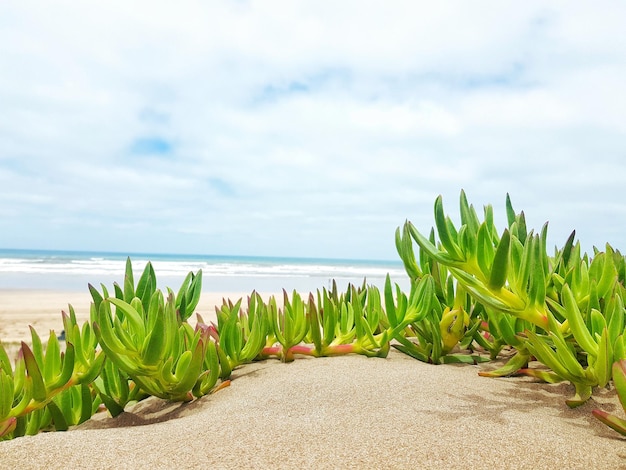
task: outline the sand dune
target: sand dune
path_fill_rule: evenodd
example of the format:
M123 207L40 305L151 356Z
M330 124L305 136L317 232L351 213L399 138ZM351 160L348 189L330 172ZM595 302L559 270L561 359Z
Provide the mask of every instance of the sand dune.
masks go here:
M477 371L493 365L427 365L393 350L387 359L346 356L320 359L298 358L290 365L270 360L244 366L234 372L231 386L185 405L151 398L137 404L115 419L103 413L67 432L47 433L0 442L0 468L431 468L571 468L626 468L626 440L593 418L590 411L597 407L619 414L623 412L614 391L599 390L588 404L571 411L563 401L574 392L568 384L546 385L527 378L479 378ZM6 328L6 307L8 294L3 293L2 327Z

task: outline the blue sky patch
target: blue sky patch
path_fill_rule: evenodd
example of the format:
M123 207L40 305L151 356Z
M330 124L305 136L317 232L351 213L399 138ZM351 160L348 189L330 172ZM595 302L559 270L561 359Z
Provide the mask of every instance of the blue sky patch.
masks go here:
M156 155L165 156L171 154L173 151L173 147L172 143L165 139L158 137L149 137L145 138L139 138L134 140L131 146L131 152L136 155Z
M231 184L220 178L215 177L207 179L211 188L221 195L231 197L235 196L235 191Z
M343 87L347 86L351 79L351 75L348 69L341 68L325 68L319 70L317 73L309 74L299 79L292 80L285 83L273 83L265 85L253 99L253 103L260 103L275 102L285 97L312 92L334 84L339 84Z
M138 116L140 121L151 124L169 124L170 120L170 115L169 113L157 111L155 108L147 107L142 109Z

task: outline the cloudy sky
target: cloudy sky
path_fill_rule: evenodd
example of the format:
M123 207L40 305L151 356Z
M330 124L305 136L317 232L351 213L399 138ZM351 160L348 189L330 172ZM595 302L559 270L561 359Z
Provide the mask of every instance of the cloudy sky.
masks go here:
M433 225L433 200L442 193L445 207L458 222L458 198L462 187L477 209L492 203L500 229L504 229L506 192L536 230L549 220L549 243L561 245L574 228L585 250L608 242L626 251L626 2L384 1L176 1L2 1L0 9L0 248L100 250L104 251L395 259L394 230L408 218L425 232Z

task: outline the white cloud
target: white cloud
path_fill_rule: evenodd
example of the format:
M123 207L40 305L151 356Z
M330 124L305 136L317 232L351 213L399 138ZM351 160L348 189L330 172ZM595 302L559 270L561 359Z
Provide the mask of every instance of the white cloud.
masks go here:
M547 219L557 244L575 227L587 248L606 242L624 246L626 229L619 220L626 163L624 159L626 44L621 40L626 8L621 2L384 2L345 1L331 5L313 1L165 2L82 2L66 0L51 6L39 1L4 1L0 9L0 207L3 228L0 247L101 249L110 250L394 258L393 231L408 217L426 231L432 224L432 202L441 193L448 209L455 218L461 187L477 208L490 202L503 222L506 191L536 229Z

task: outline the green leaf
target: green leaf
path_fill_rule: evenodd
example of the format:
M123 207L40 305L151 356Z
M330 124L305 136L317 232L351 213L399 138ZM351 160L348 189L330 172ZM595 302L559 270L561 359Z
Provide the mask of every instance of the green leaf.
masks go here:
M90 292L96 308L96 311L98 311L100 307L100 305L104 299L103 298L98 291L92 284L88 284L88 288Z
M452 257L447 253L439 251L432 242L421 234L413 225L409 223L409 230L411 235L421 248L421 252L425 253L434 260L446 266L462 266L464 263Z
M529 283L531 272L533 265L533 258L535 251L535 244L538 242L533 235L532 230L528 235L526 242L523 246L520 268L517 274L518 278L518 284L520 291L524 292L526 297L528 294L526 291L529 286Z
M572 253L572 249L575 237L575 229L570 235L561 251L562 255L562 258L563 266L566 267L569 265L570 256Z
M31 334L31 338L32 348L31 350L36 361L40 369L44 369L44 359L42 342L38 334L35 329L31 325L29 327Z
M312 292L309 297L308 319L309 323L309 329L314 346L317 353L320 354L322 350L322 341L320 327L320 323L318 314L314 299Z
M47 397L47 393L42 373L33 353L26 343L22 342L21 345L21 349L25 365L28 375L32 381L32 392L33 398L37 401L44 401Z
M116 417L124 411L124 407L120 404L116 402L113 398L108 395L104 393L99 393L100 398L112 417Z
M175 370L174 375L179 382L185 375L188 368L191 363L193 357L193 353L190 349L186 351L184 351L178 359Z
M505 313L501 312L496 313L494 312L493 314L496 319L498 331L500 332L501 337L507 344L518 348L524 344L517 335L514 325L515 323L515 318Z
M138 282L136 291L135 295L141 299L143 305L145 310L147 310L150 302L153 295L156 290L156 277L151 262L148 262L146 265Z
M468 226L469 234L473 239L476 235L480 224L476 213L473 206L469 205L464 190L461 190L460 201L461 224Z
M488 287L493 290L498 290L503 287L507 279L507 271L509 258L510 240L510 236L509 231L505 229L499 243L494 257L489 280Z
M588 330L571 290L569 286L565 284L562 290L562 301L565 308L565 313L571 330L574 337L582 349L593 356L597 356L598 352L598 346Z
M0 341L0 370L4 370L5 372L11 376L12 376L12 372L11 361L9 358L5 348L3 345L1 339Z
M489 358L473 354L472 355L466 354L447 354L441 358L443 364L470 364L475 365L479 363L489 362Z
M417 264L412 244L409 228L409 223L405 222L401 233L399 226L396 230L395 235L395 242L397 251L402 261L408 276L412 279L418 279L423 275Z
M490 274L490 269L493 263L494 255L493 247L486 223L483 222L479 228L477 236L477 262L484 279L487 279Z
M192 351L186 351L181 358L189 352L191 355L184 368L177 363L175 376L179 382L170 391L172 399L186 401L191 398L187 395L193 388L201 373L205 354L205 347L203 341L199 340Z
M573 348L567 343L560 334L555 334L554 332L550 332L549 334L556 348L556 353L560 363L567 369L569 375L563 375L573 383L587 383L587 378L585 374L585 371L573 352Z
M602 332L598 347L598 354L595 362L593 366L594 371L597 378L599 387L605 387L611 379L612 374L613 354L612 346L608 338L608 332L606 328Z
M618 294L610 300L607 310L611 312L608 327L609 338L613 343L619 335L624 331L624 315L625 313L624 306L621 295Z
M532 369L526 368L528 369L521 369L518 371L519 373L527 376L536 378L544 382L552 384L563 382L565 379L552 372L546 370Z
M205 363L205 369L198 378L192 392L195 397L200 397L209 393L211 393L216 384L220 374L219 363L216 350L216 346L213 341L209 341L206 348Z
M186 299L187 303L185 318L183 318L183 321L189 318L198 304L200 299L202 287L202 272L200 269L192 279L191 285Z
M102 368L104 361L106 357L103 351L99 351L95 356L95 358L88 368L88 369L83 372L78 373L77 376L78 378L77 383L82 384L89 384L98 377Z
M614 285L617 281L617 271L614 262L614 251L608 243L606 245L606 251L603 257L603 266L602 273L597 285L598 293L599 297L604 298L608 296L612 290Z
M134 284L132 265L130 258L131 257L127 257L124 281L123 300L129 303L135 297Z
M579 383L573 382L576 391L575 396L571 399L566 400L566 404L571 408L574 408L582 405L586 403L591 396L592 392L592 387L583 383Z
M14 384L12 376L7 373L0 367L0 423L1 423L8 418L11 411L14 398ZM2 435L0 432L0 438Z
M451 221L444 215L442 197L440 194L435 201L435 222L441 243L446 250L453 259L461 261L463 260L463 256L456 242L453 237L453 233L451 230Z
M255 317L251 328L249 337L247 339L245 344L241 350L240 359L244 362L250 362L256 358L262 350L266 342L267 337L264 326L265 319L261 316ZM318 329L319 327L319 315L318 317Z
M622 435L626 436L626 421L618 417L601 410L596 409L591 412L595 417L603 423Z
M216 347L217 354L220 365L220 378L223 380L227 379L231 376L232 370L230 364L226 355L218 343Z
M332 298L324 288L323 309L323 316L322 316L324 336L323 340L324 344L329 345L333 340L338 327L338 319L337 308Z
M144 343L141 354L144 364L149 365L155 365L164 358L169 351L163 349L167 343L166 336L172 333L166 328L164 306L160 305L156 314L153 327L146 337Z
M395 303L393 297L393 292L390 277L388 273L386 276L384 290L384 295L386 314L389 321L391 327L395 327L398 322L396 314L396 308Z
M14 438L15 437L18 437L18 433L15 433L16 428L17 424L18 418L12 417L2 421L0 419L0 440L4 436L8 435L10 433L14 433Z
M533 332L527 331L526 333L529 339L526 344L527 349L541 362L548 367L559 376L569 380L573 378L568 369L561 362L556 352L548 346L543 338L541 338Z
M61 411L54 401L51 401L47 406L47 408L50 413L56 430L59 431L66 431L69 427L66 420Z
M61 360L60 345L57 336L52 329L50 332L43 363L44 380L47 382L51 381L61 370Z
M595 339L599 338L603 331L607 326L606 320L604 316L598 309L592 308L590 314L591 336Z
M80 424L86 421L91 418L92 414L93 406L93 399L90 388L85 384L79 385L80 389L80 414L78 422L75 424Z
M525 245L527 238L528 235L524 211L520 212L519 216L517 220L518 227L517 232L517 236L521 243Z
M31 404L31 400L33 397L33 382L30 376L25 375L25 371L21 369L20 374L22 378L21 388L17 389L21 391L21 396L17 404L13 403L12 414L15 416L21 416L24 412L26 410L27 406Z
M529 298L531 305L543 305L545 301L546 293L544 263L542 258L546 258L545 251L542 252L542 245L538 236L535 236L533 243L533 250L532 257L530 261L531 271L530 275Z
M526 285L524 280L520 279L520 270L522 262L524 247L516 237L511 237L508 275L509 286L514 293L520 297L525 297L526 291Z
M494 222L493 207L490 205L484 205L484 222L487 232L489 236L489 242L492 246L496 244L498 240L497 233Z
M621 359L615 362L612 366L612 374L614 385L618 395L619 400L624 410L626 411L626 359Z
M509 228L511 227L516 220L516 214L512 206L511 200L508 192L506 195L506 208L507 220Z
M63 359L63 365L57 377L51 377L47 389L50 391L63 387L70 381L74 372L75 360L75 349L72 343L66 343L66 350Z
M109 298L108 301L116 306L116 313L122 312L123 318L127 320L131 328L132 334L136 335L142 342L146 335L145 327L143 317L132 305L125 301L115 298Z

